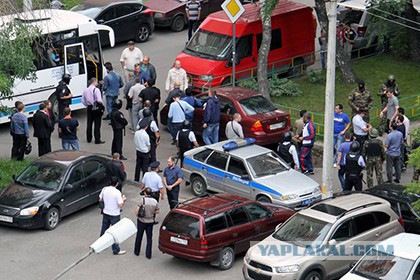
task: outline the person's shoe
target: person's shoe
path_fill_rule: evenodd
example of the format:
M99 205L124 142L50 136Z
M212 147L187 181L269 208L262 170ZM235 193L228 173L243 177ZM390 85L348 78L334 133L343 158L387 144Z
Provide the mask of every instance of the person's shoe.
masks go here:
M127 158L121 155L120 158L120 160L127 160Z
M333 166L333 168L337 168L337 163L334 163Z
M151 259L151 256L146 256L147 259Z
M174 141L172 141L171 145L175 145L176 143L175 139Z
M301 172L306 175L307 174L309 174L309 171L307 170Z
M122 255L126 254L126 251L122 250L121 250L116 254L114 255Z
M95 142L95 144L104 144L106 142L104 141L97 141L99 142Z
M137 256L139 256L139 252L135 252L133 253Z
M87 140L87 143L91 143L93 141L91 140Z
M399 184L400 182L400 180L396 179L394 179L394 182Z
M314 171L308 171L309 176L310 175L314 175Z
M107 117L102 118L102 120L110 120L109 116L105 116Z
M159 224L159 221L154 221L153 224L155 225Z

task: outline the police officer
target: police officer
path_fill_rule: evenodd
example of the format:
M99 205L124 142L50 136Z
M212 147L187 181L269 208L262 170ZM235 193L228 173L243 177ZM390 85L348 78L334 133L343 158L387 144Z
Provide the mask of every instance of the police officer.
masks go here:
M184 157L184 153L189 150L190 150L194 147L199 147L199 145L196 139L196 137L193 131L191 131L191 123L187 120L186 119L183 123L183 127L182 128L178 133L176 137L177 145L179 153L180 165L182 168Z
M354 185L355 191L362 191L362 171L365 166L365 162L360 152L360 146L359 142L355 141L350 145L350 150L346 157L345 185L343 191L351 191Z
M59 120L63 118L64 116L64 109L69 107L71 103L72 99L72 94L68 86L71 80L71 75L69 74L63 74L62 79L56 88L56 93L55 91L57 102L58 102Z
M300 168L299 163L297 151L295 145L291 142L292 138L292 133L289 131L285 133L283 138L283 142L278 145L277 149L277 153L288 165L297 170Z
M386 155L384 146L382 140L378 139L379 133L377 129L373 128L369 133L369 139L365 141L363 148L363 152L362 153L366 160L367 176L367 187L369 188L373 187L373 172L375 171L378 184L383 184L382 169L382 165L385 160Z
M162 179L158 174L160 162L159 161L155 161L150 164L151 171L147 172L145 172L140 185L141 189L144 190L144 188L150 188L151 192L150 196L156 200L158 202L159 202L159 198L164 199L164 194L163 183Z
M156 153L157 147L160 143L160 136L159 129L153 117L151 109L146 107L142 112L143 116L143 119L139 121L139 123L143 120L147 120L148 124L146 131L149 136L150 140L150 158L149 162L153 163L154 162L156 161ZM137 127L137 131L140 128L138 123Z
M122 155L123 141L123 130L125 130L125 126L129 123L128 122L121 111L119 111L122 107L122 102L119 98L113 102L113 103L111 115L111 125L113 129L112 153L112 154L117 153L121 154L120 155L120 159L122 160L126 160L126 158Z
M359 113L360 108L365 107L366 111L364 119L368 124L370 118L369 114L369 110L372 106L373 102L373 99L370 91L365 88L365 82L363 81L359 81L358 86L357 88L353 89L349 96L349 101L348 99L349 104L352 109L352 118L357 114Z

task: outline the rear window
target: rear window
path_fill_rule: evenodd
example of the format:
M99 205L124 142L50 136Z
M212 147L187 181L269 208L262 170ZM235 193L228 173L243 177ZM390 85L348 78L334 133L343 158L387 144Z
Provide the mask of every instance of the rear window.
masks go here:
M249 98L238 101L240 105L244 111L246 115L251 116L253 115L265 113L273 111L277 109L272 103L262 96L254 96Z
M183 214L174 212L171 212L168 216L164 225L167 231L177 234L194 238L199 238L199 234L200 228L199 224L200 222L198 218Z

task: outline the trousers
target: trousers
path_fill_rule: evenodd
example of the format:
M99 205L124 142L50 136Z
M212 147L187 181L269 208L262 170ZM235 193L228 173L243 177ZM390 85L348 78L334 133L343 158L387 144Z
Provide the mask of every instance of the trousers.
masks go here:
M102 236L109 227L119 222L120 220L120 215L116 216L106 215L108 214L103 214L102 226L100 236ZM118 244L114 243L112 246L113 255L114 254L118 254L120 250L120 248Z
M386 164L387 180L391 182L392 182L393 174L393 170L395 167L396 179L396 180L400 180L401 178L401 163L400 156L392 156L387 154L386 157Z
M93 129L93 134L95 139L95 143L99 143L101 140L101 135L100 131L101 127L101 119L102 115L100 112L96 111L92 111L92 107L90 104L87 108L87 123L86 134L87 142L91 142L92 140L92 127Z
M135 172L134 181L139 182L140 180L140 173L143 172L143 175L147 172L149 164L149 153L143 153L139 151L136 151L136 161Z
M145 231L146 233L147 240L146 251L146 258L151 259L152 253L152 247L153 227L154 223L144 223L139 220L137 220L137 231L134 250L134 254L138 256L140 254L141 248L142 239L144 234Z
M13 141L11 154L11 158L14 159L19 160L23 160L27 141L27 137L23 134L13 134L12 137L13 137Z
M112 154L117 153L119 153L121 157L122 156L123 140L123 129L114 129L113 132L112 150Z
M172 190L167 190L167 192L168 202L171 210L175 208L177 206L179 197L179 193L180 189L179 185L177 186L172 188Z
M51 152L51 139L49 138L38 138L38 151L39 157L50 152Z

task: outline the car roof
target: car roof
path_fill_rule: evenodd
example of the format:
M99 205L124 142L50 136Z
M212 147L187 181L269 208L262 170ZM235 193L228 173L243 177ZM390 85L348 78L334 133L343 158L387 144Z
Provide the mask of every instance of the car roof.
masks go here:
M136 3L143 4L142 1L138 0L86 0L81 3L85 8L100 7L111 6L111 4L123 4Z
M239 87L233 87L235 88L229 87L222 87L216 89L217 95L219 95L224 96L230 99L236 100L240 100L248 98L255 96L262 96L261 94L257 92L252 90Z
M420 195L418 194L410 193L406 193L404 192L406 188L405 186L396 184L388 183L384 184L382 184L366 190L363 192L373 195L378 196L387 200L391 199L392 200L403 202L411 203L419 199L420 199Z
M379 243L378 245L383 245L383 248L391 247L393 250L393 255L411 260L415 260L420 257L420 235L416 234L406 233L401 233L391 237ZM377 246L376 248L382 248Z
M220 142L206 146L206 147L220 152L229 153L230 155L245 159L249 158L270 152L272 152L271 150L261 146L254 144L237 148L227 151L223 150L223 145L233 141L231 140L225 140Z
M212 216L225 211L233 208L239 204L246 204L252 201L250 200L239 196L227 194L216 194L210 196L204 197L194 198L181 203L179 205L174 211L184 213L188 212L207 217Z
M60 150L59 151L55 151L47 154L43 156L36 160L36 162L54 162L62 164L67 166L76 161L95 155L91 153L82 151ZM102 157L107 157L104 155L96 155Z

